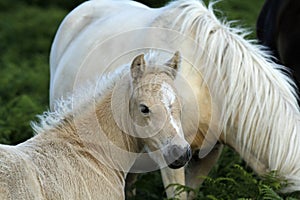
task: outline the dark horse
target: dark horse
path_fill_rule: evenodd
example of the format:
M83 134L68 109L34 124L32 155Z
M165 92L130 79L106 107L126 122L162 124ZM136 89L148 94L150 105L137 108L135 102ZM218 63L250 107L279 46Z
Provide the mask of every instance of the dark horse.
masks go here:
M266 1L262 9L257 22L257 36L260 42L264 45L270 48L273 54L278 60L282 64L292 69L293 76L295 78L299 89L300 77L300 0L266 0Z

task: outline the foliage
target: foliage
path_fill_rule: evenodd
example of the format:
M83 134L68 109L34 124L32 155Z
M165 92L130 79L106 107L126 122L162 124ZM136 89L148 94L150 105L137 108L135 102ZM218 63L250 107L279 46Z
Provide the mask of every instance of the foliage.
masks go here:
M204 182L197 190L193 190L190 188L184 186L178 185L179 191L182 192L186 191L188 192L194 192L196 197L195 200L216 200L247 199L268 200L299 199L299 193L296 192L291 194L280 194L280 190L286 186L287 186L287 183L279 178L275 172L271 172L265 176L260 178L252 172L238 156L229 148L225 148L225 149L218 164L222 163L226 163L226 166L216 166L213 170L208 177L200 177L202 178L206 178ZM229 154L233 155L234 161L226 162L227 159L230 158Z
M200 185L198 189L194 190L188 187L180 185L176 185L178 195L184 191L188 193L193 192L196 196L195 200L230 200L234 199L245 200L285 200L283 199L295 200L300 198L300 193L296 192L291 194L281 194L280 190L287 186L286 182L276 175L276 171L273 171L262 177L258 177L232 149L225 147L222 153L220 160L207 177L198 177L201 178L206 178L202 185ZM139 199L146 199L157 200L162 199L160 191L162 185L159 185L159 177L157 172L154 172L147 174L147 178L143 174L135 185ZM168 200L177 200L178 196L173 199ZM153 177L155 178L148 178Z
M6 11L7 10L14 10L15 7L23 6L30 7L34 6L35 7L39 7L45 9L51 7L59 7L64 9L65 10L70 10L74 8L81 3L82 3L87 0L84 0L41 0L1 0L0 3L0 10Z
M220 13L219 16L225 16L229 20L237 20L237 24L241 25L245 27L251 28L251 30L255 30L255 23L261 8L264 1L257 1L259 0L251 1L243 1L243 2L235 0L225 0L218 2L215 6L215 7L218 11ZM204 2L208 2L207 0Z
M157 170L156 172L152 172L138 175L138 179L136 183L135 183L131 189L137 189L136 192L136 197L133 197L128 200L138 200L140 199L147 200L162 199L162 196L165 196L163 183L162 183L160 174Z
M16 144L21 142L32 136L32 131L29 124L36 114L40 113L46 109L48 104L48 87L49 77L48 56L50 49L52 39L59 23L67 12L62 10L53 8L49 9L45 9L33 6L29 7L21 4L14 8L1 12L0 17L1 18L0 25L1 29L0 34L0 95L1 93L0 102L0 142L8 144Z
M214 178L207 177L205 183L201 186L197 195L197 199L239 199L243 198L250 199L266 199L270 197L281 199L281 197L276 193L281 189L281 183L280 185L281 180L272 178L271 180L267 179L266 180L262 179L258 179L252 172L247 171L242 167L240 165L234 164L227 173L226 177L222 177ZM271 187L278 184L279 187Z
M21 142L32 136L32 131L29 125L31 120L34 120L35 115L41 113L48 108L48 98L49 70L48 59L51 45L55 32L64 16L73 8L85 0L0 0L0 95L0 143L12 144L16 144ZM198 199L300 199L297 193L284 195L279 193L280 189L285 185L281 185L274 171L266 177L260 178L255 175L240 158L240 157L229 148L225 148L220 160L202 185L195 191ZM223 0L214 6L219 9L218 16L222 17L226 16L230 20L239 20L238 24L240 24L244 27L250 27L253 31L255 27L255 21L263 1L259 0L248 1L232 0ZM135 185L137 189L137 199L152 200L166 198L159 172L152 172L145 174L141 174L138 179ZM152 7L158 7L166 3L168 0L159 1L157 0L139 0ZM185 191L191 191L188 187L178 186L178 193Z

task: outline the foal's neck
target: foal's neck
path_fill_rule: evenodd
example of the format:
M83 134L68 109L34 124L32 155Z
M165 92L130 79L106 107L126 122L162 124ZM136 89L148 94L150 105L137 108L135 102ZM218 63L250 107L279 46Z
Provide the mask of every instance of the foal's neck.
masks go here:
M128 127L121 127L124 125L117 122L116 121L116 116L113 115L112 106L112 93L111 91L110 95L106 96L103 100L97 107L96 110L96 114L98 117L98 122L103 134L107 137L108 141L117 146L125 151L136 152L140 152L140 149L135 138L130 135L130 133L126 133L128 130L129 132ZM127 110L130 108L128 107L122 107L122 109ZM126 113L126 111L120 110L119 111L119 112Z
M118 125L115 120L112 109L112 102L113 91L109 91L102 97L100 101L95 102L95 105L90 105L88 109L87 108L88 113L79 119L74 120L76 124L77 128L77 134L81 139L81 141L92 153L100 162L105 163L111 168L121 171L127 172L133 164L135 158L134 153L139 153L141 150L138 145L137 140L126 133L125 134L119 123ZM130 109L127 107L123 107L123 109Z
M92 100L84 103L77 109L73 109L73 112L64 117L60 122L45 132L38 135L41 140L52 138L53 141L64 141L63 143L73 146L74 149L87 152L91 155L98 161L110 168L125 172L129 170L133 163L135 158L135 153L141 152L141 150L136 139L130 136L130 134L124 133L125 128L120 128L121 125L117 123L113 114L112 103L113 90L109 90L99 94L102 96L95 97L95 101ZM127 106L117 102L117 108L122 114L125 109L129 109ZM124 101L124 96L128 95L129 91L124 91L122 87L122 93L118 96L117 100L122 98ZM127 87L130 87L129 82Z

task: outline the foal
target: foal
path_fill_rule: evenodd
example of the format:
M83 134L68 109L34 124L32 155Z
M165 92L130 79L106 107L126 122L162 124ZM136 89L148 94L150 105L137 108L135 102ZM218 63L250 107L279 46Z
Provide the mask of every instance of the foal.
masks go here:
M138 56L133 60L132 64L121 67L112 73L99 79L96 84L97 87L93 84L78 90L68 99L58 101L53 112L45 112L40 118L40 124L33 123L36 136L16 146L0 145L0 199L26 200L43 199L124 199L124 179L140 152L146 149L159 165L175 168L183 167L190 158L191 152L189 144L185 141L180 120L181 115L173 81L176 76L179 65L180 56L177 52L164 66L146 65L143 55Z

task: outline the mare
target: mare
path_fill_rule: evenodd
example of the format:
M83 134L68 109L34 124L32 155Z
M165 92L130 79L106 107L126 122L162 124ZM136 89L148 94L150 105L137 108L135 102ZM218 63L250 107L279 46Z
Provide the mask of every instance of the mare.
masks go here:
M174 87L174 82L179 66L180 56L178 52L164 65L156 65L154 61L147 65L143 55L139 55L133 60L131 65L122 65L114 71L79 88L67 98L56 101L54 112L47 112L39 116L41 122L32 124L36 134L33 138L15 146L0 145L0 199L22 200L43 199L125 199L124 188L126 175L136 158L145 147L154 154L158 164L163 165L167 164L173 168L182 167L189 159L191 155L189 144L185 141L180 120L180 103ZM116 121L117 115L121 113L123 121Z
M91 0L79 6L66 17L60 26L53 43L50 58L51 79L50 84L50 102L65 95L96 75L104 75L115 68L111 60L127 60L126 55L130 57L131 53L154 49L161 52L162 58L169 54L165 52L181 51L182 57L182 65L175 81L175 85L182 103L182 125L185 136L191 145L194 153L198 152L199 161L190 163L186 170L182 168L175 170L168 168L161 169L164 186L174 183L184 184L193 187L198 187L202 180L198 176L207 174L218 159L221 147L213 148L217 141L232 146L259 176L276 169L279 177L291 183L283 190L286 192L300 190L300 144L299 123L300 115L293 81L281 71L286 68L272 61L272 57L259 45L252 41L245 39L246 31L239 28L233 28L225 21L218 20L213 11L212 4L207 7L202 1L194 0L178 0L160 8L153 9L136 2L126 0L122 1L112 0ZM168 188L167 193L168 197L172 197L175 192L173 188ZM80 65L82 68L73 68ZM102 69L98 66L107 66Z

